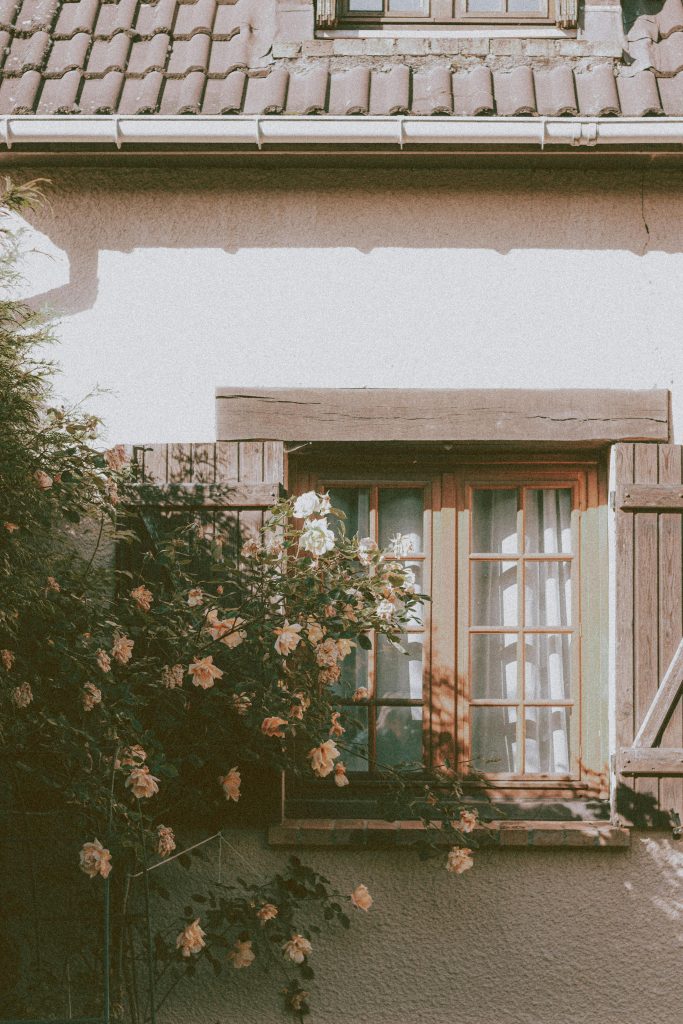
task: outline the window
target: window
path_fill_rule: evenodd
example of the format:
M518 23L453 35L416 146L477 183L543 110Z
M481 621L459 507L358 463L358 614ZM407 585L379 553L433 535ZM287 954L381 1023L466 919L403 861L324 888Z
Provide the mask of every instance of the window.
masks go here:
M329 489L334 505L347 513L347 533L371 537L414 569L419 589L431 596L403 639L407 656L381 641L347 659L337 689L349 740L357 745L358 756L344 762L360 781L381 775L382 766L411 761L469 764L480 773L485 787L500 794L546 795L550 789L561 800L606 791L606 711L605 648L607 568L605 467L587 455L520 457L472 453L460 456L423 450L403 459L370 450L325 455L317 445L318 453L292 456L289 480L293 490ZM356 704L352 696L361 687L368 690L368 700Z
M403 23L502 22L552 22L554 18L554 0L338 0L339 23L360 26L370 23L391 23L399 25Z

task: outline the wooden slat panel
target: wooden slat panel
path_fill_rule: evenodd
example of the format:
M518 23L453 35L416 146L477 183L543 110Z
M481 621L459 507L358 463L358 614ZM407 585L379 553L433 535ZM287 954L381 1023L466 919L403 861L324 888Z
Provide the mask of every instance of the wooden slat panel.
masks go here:
M124 493L128 504L144 507L190 508L195 506L216 509L265 509L273 505L280 497L280 485L275 483L246 483L236 480L218 484L179 483L166 485L143 485L129 489Z
M680 512L659 515L659 618L660 670L665 671L679 646L683 632L683 499ZM683 449L678 445L660 445L659 450L659 485L673 486L679 495L683 495L682 478L682 463ZM659 785L661 810L683 809L683 781L675 779L662 779ZM683 747L683 710L680 700L670 719L661 741L664 747Z
M225 389L217 391L217 415L218 435L221 440L259 438L298 441L502 441L522 443L604 444L621 440L670 441L669 391L593 389L547 390L297 389Z
M615 560L616 590L616 646L615 663L616 691L615 698L617 747L631 746L635 733L634 706L634 675L633 652L634 542L635 516L616 510ZM630 444L615 445L615 477L617 485L633 483L634 465L634 446Z
M284 444L280 441L267 441L263 443L263 478L264 482L271 482L284 483Z
M237 442L217 442L215 446L215 479L218 484L231 480L235 480L239 479L239 455Z
M676 485L670 482L657 484L634 485L627 487L617 494L616 504L621 510L634 512L638 511L683 512L683 490L679 480ZM679 446L673 445L659 445L660 472L667 473L671 476L680 475L680 466L676 472L676 461L680 462L679 454L680 450Z
M143 478L146 483L165 485L167 481L167 468L168 446L164 444L153 445L145 446L143 450Z
M242 483L259 483L263 481L264 459L264 443L257 441L247 441L239 443L239 478ZM242 540L253 539L258 539L260 530L263 524L263 513L258 511L242 511L239 516L239 525Z
M192 481L199 483L214 483L215 479L215 444L192 444Z
M168 464L167 479L168 483L182 483L192 481L192 445L188 444L170 444L168 447Z
M636 727L642 722L657 691L660 682L658 626L659 619L658 594L658 517L656 513L638 513L635 518L634 540L634 700ZM635 445L634 476L636 483L656 483L658 474L658 454L656 446L644 445ZM636 792L658 802L658 785L656 781L646 779L636 782Z

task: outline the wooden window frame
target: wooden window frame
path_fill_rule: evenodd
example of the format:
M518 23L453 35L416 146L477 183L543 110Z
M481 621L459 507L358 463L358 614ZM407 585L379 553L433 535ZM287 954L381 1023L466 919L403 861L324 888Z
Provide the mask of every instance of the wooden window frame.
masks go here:
M343 27L377 27L388 28L409 25L479 24L488 25L504 24L512 26L541 25L553 25L556 20L556 0L546 0L547 10L544 14L516 12L467 12L467 0L430 0L427 14L421 15L410 12L390 12L389 7L390 0L383 0L384 12L354 12L352 6L353 0L338 0L339 6L338 24ZM506 7L510 0L505 0Z
M406 456L372 443L360 445L310 445L289 459L289 486L294 494L326 485L367 486L415 486L428 480L432 495L428 505L431 522L431 590L424 586L432 598L426 630L423 697L427 710L423 718L425 763L433 765L447 757L458 762L467 758L469 738L469 611L469 601L462 601L463 565L468 566L470 517L466 488L486 482L521 487L572 485L578 547L572 557L589 569L574 580L577 640L574 657L580 659L573 748L577 767L567 776L485 774L482 779L469 782L472 789L497 799L606 799L609 785L606 710L607 542L606 538L607 470L605 455L582 452L504 452L488 446L448 453L419 448ZM435 565L452 567L446 572L434 572ZM585 671L593 677L585 681Z

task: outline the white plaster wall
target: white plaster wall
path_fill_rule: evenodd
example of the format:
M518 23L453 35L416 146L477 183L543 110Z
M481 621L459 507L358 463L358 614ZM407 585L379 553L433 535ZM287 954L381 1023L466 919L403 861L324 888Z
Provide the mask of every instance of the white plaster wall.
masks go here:
M683 441L683 193L680 176L663 172L524 171L231 170L63 171L35 168L53 178L52 207L32 215L26 229L35 249L27 261L28 293L64 312L60 330L61 391L78 400L96 385L112 390L89 403L107 417L110 441L192 441L214 438L214 390L217 385L477 387L672 387L677 438ZM319 982L315 1020L329 1024L680 1024L683 851L662 835L635 837L632 851L489 851L481 854L473 871L457 879L405 852L304 851L309 860L347 891L360 880L369 885L377 904L349 935L314 952ZM281 1019L272 976L265 987L236 971L223 981L207 975L178 991L163 1012L163 1024L267 1024ZM254 871L269 871L282 854L267 849L260 833L244 833L233 840Z
M111 442L195 441L213 439L215 386L673 387L678 439L683 435L683 287L683 193L680 174L651 170L631 172L612 170L391 171L349 169L74 171L37 170L53 178L52 208L32 216L28 291L63 314L59 355L64 373L62 391L79 399L97 384L110 392L95 403L106 417Z

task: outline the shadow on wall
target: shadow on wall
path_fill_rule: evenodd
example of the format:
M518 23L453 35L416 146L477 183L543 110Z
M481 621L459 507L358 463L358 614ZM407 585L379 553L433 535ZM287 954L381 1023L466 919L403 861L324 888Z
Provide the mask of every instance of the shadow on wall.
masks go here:
M628 33L637 18L644 15L651 16L660 13L665 4L665 0L622 0L622 16L625 33Z
M98 292L98 253L103 250L127 253L139 248L218 249L231 254L243 249L351 248L366 254L377 248L488 249L503 255L518 249L567 250L619 250L641 255L652 250L674 253L683 252L683 174L678 170L647 166L623 170L526 168L429 170L391 170L345 167L312 170L295 167L262 170L183 167L126 169L77 168L67 171L42 167L22 168L26 175L51 177L50 206L27 215L29 222L69 257L69 282L32 298L32 303L70 315L92 308Z

